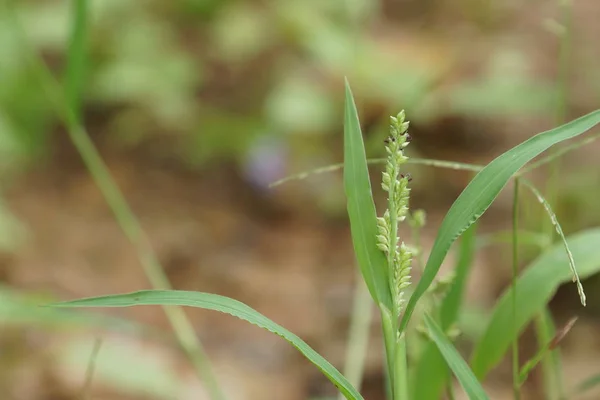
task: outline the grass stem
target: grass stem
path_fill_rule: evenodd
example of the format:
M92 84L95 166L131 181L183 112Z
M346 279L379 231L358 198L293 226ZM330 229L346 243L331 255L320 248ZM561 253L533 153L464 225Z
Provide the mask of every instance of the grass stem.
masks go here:
M91 390L92 382L98 355L103 342L99 338L95 340L94 345L86 371L85 379L83 387L81 399L83 400L87 400L91 399Z
M357 281L353 304L346 358L344 369L344 375L355 388L360 391L364 369L365 360L368 347L373 310L371 297L366 285L361 276L358 268L356 268L357 274ZM340 393L338 399L343 400L345 399L344 395Z

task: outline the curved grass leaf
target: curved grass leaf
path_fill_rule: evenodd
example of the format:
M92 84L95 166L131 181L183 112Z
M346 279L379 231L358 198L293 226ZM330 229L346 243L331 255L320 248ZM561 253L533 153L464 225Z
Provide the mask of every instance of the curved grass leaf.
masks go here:
M489 399L479 382L465 361L445 335L441 329L429 315L425 313L424 321L429 333L430 337L437 347L448 365L471 400L484 400Z
M361 272L372 297L378 305L382 304L389 310L393 310L391 293L388 283L387 263L384 253L378 249L376 238L378 234L375 207L372 194L363 140L356 107L348 81L346 79L345 90L344 150L344 187L347 199L347 206L354 249Z
M516 284L519 308L517 310L516 325L520 333L534 317L544 310L544 306L551 298L561 284L571 281L572 275L568 268L569 260L563 249L563 243L557 243L533 262L519 277ZM511 303L512 288L508 288L496 304L490 321L484 333L475 347L471 360L471 366L478 379L484 379L488 372L500 361L510 345L512 339L513 319ZM579 275L584 278L600 271L600 227L569 236L568 241L573 259L577 262Z
M457 319L466 283L475 251L475 243L476 237L475 233L476 225L474 225L466 231L461 240L454 280L440 307L440 327L443 331L447 331ZM449 377L447 367L442 356L434 343L428 342L416 366L414 392L413 398L423 400L436 400L440 398L445 384Z
M145 290L126 294L97 297L51 304L48 306L55 307L124 307L146 305L177 306L186 306L202 308L226 313L251 323L278 335L282 337L296 348L324 374L348 400L363 400L363 398L338 370L297 336L245 304L236 300L219 295L199 292L168 290Z
M422 276L413 293L407 305L401 324L401 332L406 327L418 301L432 283L453 242L486 211L512 176L528 162L552 146L562 141L578 136L600 123L600 109L566 124L551 130L538 134L499 156L478 173L456 200L446 215L439 230Z

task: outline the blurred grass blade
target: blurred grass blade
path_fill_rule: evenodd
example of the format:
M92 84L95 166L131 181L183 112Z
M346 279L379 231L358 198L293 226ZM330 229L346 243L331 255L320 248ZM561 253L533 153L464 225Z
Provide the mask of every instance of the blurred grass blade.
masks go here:
M401 324L401 331L406 327L418 301L432 283L453 242L486 211L513 175L528 162L552 146L565 140L578 136L600 123L600 109L561 126L536 135L498 157L477 174L454 203L446 215L441 225L422 276L413 293L407 305Z
M86 376L82 392L82 399L87 400L91 399L91 394L92 382L94 374L97 358L102 344L102 340L98 338L95 342L86 371Z
M356 268L357 281L353 300L353 304L345 362L343 373L350 383L358 390L360 390L364 372L365 360L367 353L369 342L373 312L373 303L366 285L360 276L360 272ZM340 392L340 400L344 397Z
M185 306L201 308L226 313L251 323L278 335L282 337L296 348L324 374L349 400L362 400L363 398L338 370L297 336L269 319L250 307L236 300L219 295L199 292L168 290L147 290L124 294L82 299L59 303L50 304L51 307L125 307L147 305L176 306Z
M524 364L519 373L519 386L523 385L531 372L550 352L556 349L564 338L572 328L579 317L572 317L562 329L556 333L549 342L542 344L537 353Z
M65 310L42 308L38 305L43 302L57 301L52 297L28 293L0 284L0 323L2 327L18 326L16 327L31 326L44 330L65 329L104 329L115 332L138 335L160 339L165 339L165 335L157 329L114 316L92 315L75 310Z
M559 243L553 246L530 264L519 277L516 285L519 296L516 320L518 330L520 333L534 317L544 310L545 305L549 301L560 285L571 280L571 272L565 267L569 262L568 258L563 249L563 244ZM512 338L512 326L511 288L508 288L496 304L490 321L484 333L475 347L471 361L471 366L478 379L484 379L491 369L500 361L510 345ZM573 257L577 263L580 275L584 278L600 271L600 229L596 228L581 232L569 237L568 242Z
M559 350L555 349L546 354L541 361L541 365L543 380L544 392L547 400L557 400L566 398L564 385L564 381L561 356ZM548 306L546 306L543 311L538 314L535 319L536 333L538 346L541 347L548 343L555 336L557 331Z
M424 321L432 340L438 348L443 357L465 391L469 399L474 400L480 400L489 399L484 390L467 364L445 335L441 329L429 315L425 313Z
M72 10L72 23L70 41L67 54L67 61L65 77L65 87L66 99L68 106L79 119L81 116L81 101L84 84L87 60L88 17L89 0L71 0Z
M537 232L520 229L518 230L519 240L519 246L530 246L543 249L552 244L548 239L547 235ZM477 249L497 244L509 244L512 240L512 231L502 230L490 233L479 235L476 242Z
M378 235L375 205L373 200L363 140L356 107L348 81L346 81L345 88L344 152L344 187L347 199L347 206L354 249L361 272L372 297L378 305L382 304L389 310L393 309L392 300L388 280L387 262L384 253L378 249L376 236Z
M598 386L600 386L600 373L594 375L589 377L577 385L575 389L573 394L579 395L584 393Z
M475 252L476 232L476 223L464 233L461 240L454 280L440 307L440 327L445 333L456 322L462 299L464 290ZM425 400L436 400L440 398L449 377L447 366L442 356L434 343L428 342L423 352L416 367L415 376L416 381L413 398Z

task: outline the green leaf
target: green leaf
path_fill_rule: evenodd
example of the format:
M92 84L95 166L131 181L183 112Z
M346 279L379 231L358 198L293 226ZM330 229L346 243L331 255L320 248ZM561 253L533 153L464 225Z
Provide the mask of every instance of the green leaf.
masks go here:
M538 257L519 277L516 285L518 305L516 319L516 325L519 332L523 331L530 320L543 311L545 306L561 284L571 281L572 275L568 267L570 261L564 251L563 243L558 243ZM490 321L480 340L476 345L472 356L471 363L472 368L478 378L484 379L488 372L501 360L511 343L513 326L511 301L512 289L508 288L496 304ZM578 266L579 275L584 278L600 271L600 227L579 233L568 238L569 247Z
M431 338L438 348L448 365L471 400L479 400L488 399L487 395L477 379L465 361L445 335L441 329L429 315L425 313L424 318L425 324L429 332Z
M124 307L146 305L179 306L186 306L202 308L226 313L251 323L278 335L285 339L296 348L324 374L349 400L362 400L363 398L338 370L297 336L269 319L250 307L236 300L219 295L199 292L168 290L145 290L126 294L97 297L51 304L50 307Z
M432 283L453 242L486 211L513 175L528 162L552 146L562 141L578 136L600 123L600 109L578 119L556 128L536 135L498 157L477 174L454 203L446 215L439 230L422 276L407 305L401 324L401 331L405 329L418 301Z
M463 294L475 251L475 231L476 225L473 225L462 237L454 279L452 285L443 300L440 310L440 326L443 331L447 331L456 321L461 304ZM415 376L416 381L413 398L423 400L436 400L440 398L445 384L449 377L447 367L442 356L434 343L428 342L423 352L416 367Z
M354 249L361 272L371 295L377 304L383 304L389 310L393 310L391 293L388 283L387 263L384 253L377 248L377 217L371 189L363 140L356 108L351 90L348 81L346 81L345 117L344 128L344 186L347 199L347 206Z

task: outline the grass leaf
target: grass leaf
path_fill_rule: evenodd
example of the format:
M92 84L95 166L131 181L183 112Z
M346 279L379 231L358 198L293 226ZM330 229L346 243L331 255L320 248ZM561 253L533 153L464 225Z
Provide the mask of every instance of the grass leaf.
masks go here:
M344 187L347 199L347 206L350 222L352 239L355 253L362 275L373 298L378 305L383 304L389 311L393 309L391 292L388 283L387 263L384 253L378 249L376 236L378 235L375 205L373 200L363 140L356 108L350 87L346 80L345 91L344 152Z
M563 243L557 243L531 263L519 277L516 285L519 305L516 318L517 327L520 333L534 317L544 310L544 306L551 298L561 284L571 281L572 275L568 268L569 260L563 249ZM478 378L484 379L488 372L500 361L510 345L512 336L512 325L511 288L508 288L501 297L495 307L490 321L484 333L475 347L471 360L472 368ZM568 241L573 258L577 263L580 277L584 278L600 271L600 228L584 231L569 237Z
M438 348L443 357L465 391L470 400L481 400L488 399L488 397L477 379L465 361L454 347L434 320L428 314L424 314L424 321L431 338Z
M600 109L559 127L536 135L501 155L491 162L476 175L454 203L446 215L441 225L422 276L413 293L407 305L401 324L401 331L405 328L415 308L417 302L426 291L433 281L453 242L486 211L510 179L517 171L534 158L555 144L575 137L585 132L600 123Z
M459 312L464 290L469 273L475 251L475 244L476 238L475 231L476 225L466 231L461 240L454 280L440 307L440 326L443 331L447 331L456 321ZM413 398L424 400L436 400L440 398L445 384L449 376L446 364L442 356L434 343L429 342L423 351L415 370L415 381Z
M297 336L245 304L233 299L219 295L199 292L168 290L145 290L126 294L97 297L51 304L50 307L123 307L147 305L176 306L187 306L207 309L226 313L251 323L278 335L282 337L296 348L310 361L350 400L362 400L363 398L338 370Z

